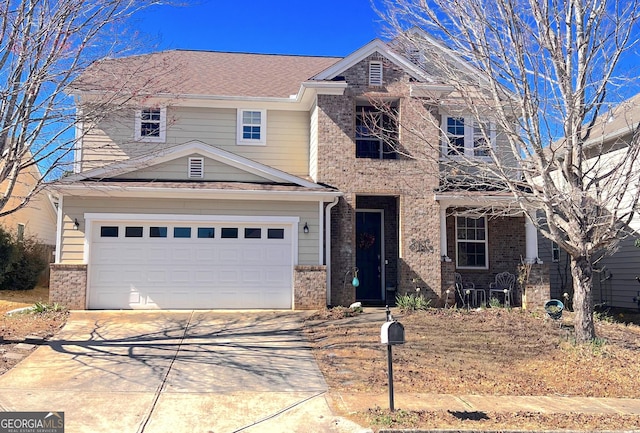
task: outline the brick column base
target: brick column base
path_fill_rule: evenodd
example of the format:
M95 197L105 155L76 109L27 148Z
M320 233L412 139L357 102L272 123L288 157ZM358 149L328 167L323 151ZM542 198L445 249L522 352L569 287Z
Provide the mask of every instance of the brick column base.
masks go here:
M524 283L522 298L522 305L523 309L535 310L544 308L545 303L550 299L550 285L549 274L550 272L548 264L534 264L530 265L521 265L519 268L519 272L523 272L523 269L530 266L528 277Z
M57 303L62 305L69 309L75 309L82 310L86 309L87 273L87 265L77 264L50 264L50 276L49 303Z
M455 263L452 261L441 261L441 294L438 306L451 306L455 305L456 301L455 288ZM449 293L447 297L447 290L449 290Z
M327 305L326 296L327 287L326 282L327 275L326 270L326 266L306 266L301 265L295 266L294 275L294 310L324 309Z

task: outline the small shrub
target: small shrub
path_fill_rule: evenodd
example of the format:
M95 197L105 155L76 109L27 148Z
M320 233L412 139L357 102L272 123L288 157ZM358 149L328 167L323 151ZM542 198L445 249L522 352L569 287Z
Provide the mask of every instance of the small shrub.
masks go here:
M59 312L64 311L65 309L61 304L57 303L50 304L41 302L36 302L32 308L33 313Z
M0 288L2 288L5 273L12 261L14 256L14 244L10 234L0 227Z
M426 299L420 294L412 294L398 295L396 297L396 306L402 311L407 311L426 310L430 305L431 301Z
M7 290L28 290L32 289L36 286L40 273L47 267L47 262L44 258L41 244L34 238L27 238L20 240L13 239L7 232L0 230L0 261L3 265L0 269L0 289Z
M498 308L502 306L502 305L499 299L495 297L491 297L489 300L489 306L492 308Z

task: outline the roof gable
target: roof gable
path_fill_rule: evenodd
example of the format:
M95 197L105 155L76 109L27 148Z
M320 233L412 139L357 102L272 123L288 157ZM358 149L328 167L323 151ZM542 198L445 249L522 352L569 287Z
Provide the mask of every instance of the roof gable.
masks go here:
M411 76L420 81L432 82L433 80L428 76L416 65L409 60L395 52L385 43L379 39L375 39L318 74L311 79L316 80L331 80L345 71L359 63L375 53L377 53L404 70Z
M199 141L192 141L187 143L167 148L160 152L150 155L118 162L67 177L60 182L70 183L87 179L105 179L117 177L126 178L128 173L137 173L150 167L159 166L169 162L197 154L221 164L229 166L236 169L236 174L242 171L268 182L292 184L310 188L320 188L318 184L232 153L213 146L208 145Z
M214 159L206 157L200 153L192 153L192 154L156 164L146 166L140 169L117 175L112 178L116 179L129 180L178 181L197 180L195 181L238 182L268 183L273 181L262 176L257 175L236 167L234 167ZM192 160L198 160L202 162L196 167L192 165ZM192 167L199 171L191 171Z

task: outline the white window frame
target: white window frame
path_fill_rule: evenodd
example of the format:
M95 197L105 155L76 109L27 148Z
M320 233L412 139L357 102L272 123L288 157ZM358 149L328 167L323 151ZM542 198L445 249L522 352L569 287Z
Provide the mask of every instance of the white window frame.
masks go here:
M491 155L476 155L476 139L484 138L483 134L476 134L479 123L474 117L462 115L454 115L443 113L441 114L442 148L442 154L443 158L459 158L464 157L490 161ZM463 119L464 125L464 154L449 154L450 144L448 130L448 118L458 118ZM489 126L489 133L490 145L495 151L496 145L496 131L495 122L488 118L481 121Z
M136 110L135 115L135 137L136 141L147 142L151 142L164 143L166 140L166 107L144 107L144 108ZM142 110L160 110L159 133L159 137L147 136L142 136Z
M238 109L237 112L237 141L236 141L238 145L265 145L266 143L267 110L263 109ZM260 126L260 139L247 139L243 138L243 130L245 125L243 121L244 113L247 112L260 112L260 125L252 124L252 126Z
M477 218L467 217L460 215L455 215L455 242L456 264L456 269L467 269L484 270L489 269L489 257L488 234L488 221L486 216L481 216ZM485 256L486 258L484 266L461 266L460 262L459 245L462 243L473 243L484 244L485 248ZM460 217L470 219L484 219L484 240L466 239L458 239L458 218Z

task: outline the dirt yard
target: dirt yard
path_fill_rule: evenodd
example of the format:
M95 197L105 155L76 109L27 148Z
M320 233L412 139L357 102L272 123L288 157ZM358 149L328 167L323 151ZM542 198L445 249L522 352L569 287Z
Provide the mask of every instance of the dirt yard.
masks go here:
M25 340L26 336L38 336L46 339L54 335L64 324L68 313L61 311L56 312L52 311L37 313L17 313L10 316L5 315L6 312L20 308L33 306L37 302L48 302L48 289L44 287L39 287L28 291L0 291L0 375L12 368L18 363L19 359L8 358L3 355L9 353L21 353L26 354L31 351L16 350L16 346Z
M425 393L499 395L547 395L640 398L640 325L619 323L639 320L640 315L627 312L601 316L597 323L598 340L584 347L573 343L572 314L564 313L561 324L546 317L544 312L535 314L517 309L494 308L475 311L432 309L396 317L405 326L407 343L394 349L394 385L396 393ZM387 391L386 347L379 345L380 321L367 321L367 314L354 318L339 319L332 312L322 312L312 316L306 327L306 332L314 347L315 356L332 390L353 393L383 393ZM381 408L371 408L367 412L349 415L357 421L378 427L473 428L491 429L511 427L520 429L543 428L549 430L561 428L610 430L640 427L640 417L571 415L511 414L489 414L479 419L460 419L449 413L399 411L393 414Z

